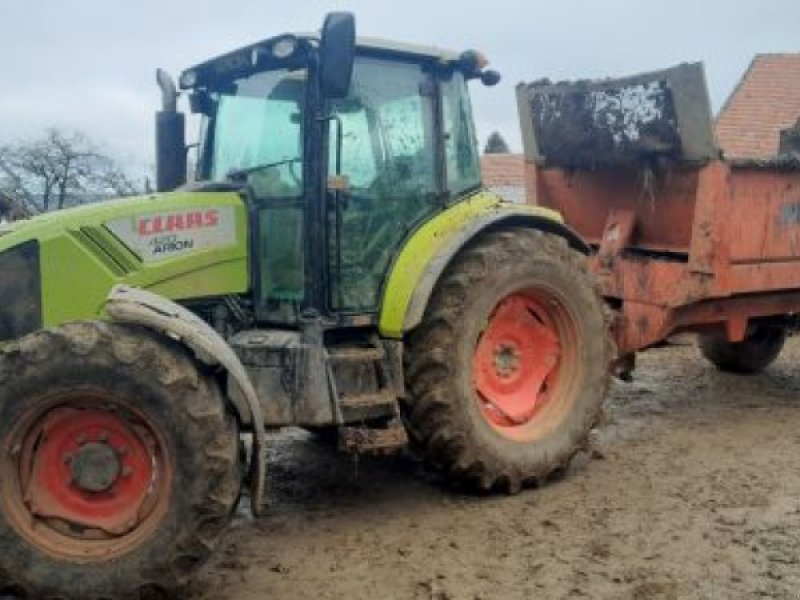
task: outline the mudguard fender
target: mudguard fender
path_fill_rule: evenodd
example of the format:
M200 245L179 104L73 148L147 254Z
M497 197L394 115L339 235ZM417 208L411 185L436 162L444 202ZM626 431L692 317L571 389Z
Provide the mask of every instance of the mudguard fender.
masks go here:
M235 410L242 425L251 425L253 433L253 451L249 467L251 472L251 497L253 514L262 514L266 485L266 437L263 414L256 392L242 363L224 339L209 325L190 311L170 300L142 289L124 285L115 285L107 296L105 310L111 320L122 323L141 325L177 340L193 352L198 361L210 366L216 366L225 370L241 391L241 399L228 399Z
M470 241L488 230L512 227L524 227L537 229L563 237L574 248L585 254L589 254L589 248L581 238L565 224L559 214L544 207L501 203L497 197L488 192L483 192L448 209L424 225L411 237L394 261L384 288L379 323L381 332L385 337L399 339L421 322L433 290L447 266Z

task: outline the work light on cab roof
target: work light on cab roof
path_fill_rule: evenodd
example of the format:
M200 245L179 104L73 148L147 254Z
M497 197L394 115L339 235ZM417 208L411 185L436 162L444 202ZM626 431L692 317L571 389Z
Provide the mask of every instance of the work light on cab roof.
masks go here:
M296 50L298 42L296 37L292 35L288 35L277 39L272 45L271 52L273 57L277 59L286 59L292 56ZM254 64L256 63L255 56L254 58Z

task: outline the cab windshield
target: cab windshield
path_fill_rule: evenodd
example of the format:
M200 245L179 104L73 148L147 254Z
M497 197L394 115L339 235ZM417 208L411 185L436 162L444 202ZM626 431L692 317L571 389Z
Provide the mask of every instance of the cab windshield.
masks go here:
M303 192L303 108L305 100L307 73L305 69L290 71L282 69L257 73L236 81L226 91L213 93L214 109L207 127L208 135L206 152L207 174L212 180L221 181L232 178L246 179L258 198L300 197Z

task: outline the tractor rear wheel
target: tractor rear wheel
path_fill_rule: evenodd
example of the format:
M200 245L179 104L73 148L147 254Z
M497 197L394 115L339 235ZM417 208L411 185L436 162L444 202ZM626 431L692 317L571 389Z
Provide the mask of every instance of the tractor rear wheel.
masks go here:
M718 369L723 371L742 374L754 374L760 372L768 366L779 356L787 337L787 331L785 327L773 325L755 325L748 333L745 339L740 342L729 342L722 336L714 334L707 334L699 337L699 346L704 357L714 364Z
M527 485L546 480L549 475L564 468L598 422L607 388L614 352L605 307L586 271L585 258L559 237L525 228L485 235L458 256L443 275L432 296L422 323L410 334L406 355L407 382L411 397L404 412L413 446L434 466L453 477L483 489L503 489L512 493Z
M91 599L127 597L179 588L206 558L227 525L239 496L241 475L237 425L227 410L216 380L200 372L186 350L176 342L139 328L95 322L80 322L34 333L1 349L0 358L0 593L29 598Z

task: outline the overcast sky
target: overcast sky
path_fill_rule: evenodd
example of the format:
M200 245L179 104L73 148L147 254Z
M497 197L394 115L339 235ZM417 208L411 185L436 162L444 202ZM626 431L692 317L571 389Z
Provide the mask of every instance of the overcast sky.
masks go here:
M547 76L553 80L627 75L690 61L704 61L715 112L719 108L757 52L800 52L800 0L665 0L659 3L630 0L486 0L481 2L418 0L384 2L380 0L295 0L284 2L260 0L0 0L0 58L0 143L39 134L50 125L83 131L125 162L141 166L152 162L152 112L158 108L159 96L154 80L154 68L161 66L176 74L183 68L219 53L286 31L317 30L327 10L350 10L356 13L358 33L456 49L477 48L486 53L504 81L492 89L473 84L476 118L482 145L490 131L499 129L516 151L520 146L513 85Z

